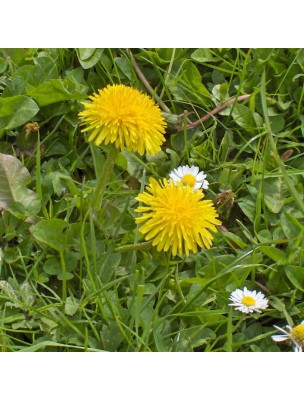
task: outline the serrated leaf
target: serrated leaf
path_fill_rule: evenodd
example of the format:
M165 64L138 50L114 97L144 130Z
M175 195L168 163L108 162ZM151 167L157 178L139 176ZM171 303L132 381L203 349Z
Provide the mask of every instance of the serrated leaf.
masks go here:
M31 190L26 188L26 185L30 183L31 179L31 175L28 171L17 158L10 155L2 154L0 152L0 208L9 209L13 202L18 202L22 204L28 215L34 215L38 213L41 207L41 203L36 193Z
M6 98L0 98L0 129L13 129L22 125L29 121L38 113L39 109L35 101L28 97L22 95L19 95Z

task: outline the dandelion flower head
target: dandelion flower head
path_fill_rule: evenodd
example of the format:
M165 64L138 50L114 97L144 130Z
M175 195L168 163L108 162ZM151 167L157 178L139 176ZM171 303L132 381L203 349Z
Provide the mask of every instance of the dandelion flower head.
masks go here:
M283 333L283 334L271 336L274 341L279 342L283 341L288 340L294 345L294 348L295 352L301 352L303 351L304 343L304 319L300 324L294 327L293 328L288 325L285 327L289 330L287 331L279 327L274 325L274 327Z
M205 178L208 176L202 171L200 172L198 166L191 166L185 165L187 166L180 166L170 172L169 176L175 183L182 182L184 186L190 186L193 190L204 189L208 189L209 185L208 181Z
M264 309L268 307L268 301L261 292L251 291L250 292L245 286L243 290L237 289L230 294L229 300L233 301L228 305L235 307L235 309L247 314L248 313L257 312L261 313L261 309Z
M81 124L87 126L81 131L89 131L90 133L88 140L93 142L98 146L102 143L114 143L117 148L121 150L126 149L131 152L135 151L142 155L145 153L152 156L161 150L161 145L165 140L164 136L166 124L159 108L149 96L134 88L120 84L115 85L109 85L90 96L91 102L83 102L84 110L78 114L82 119Z
M136 199L146 205L140 206L135 210L143 215L136 218L136 223L143 223L138 230L145 235L145 239L149 240L153 239L152 245L157 247L157 251L167 251L170 247L174 256L177 254L181 256L184 254L189 255L189 251L196 253L199 247L208 249L212 246L213 238L212 232L217 232L216 225L221 225L221 222L217 219L218 215L211 200L203 200L204 194L200 191L194 191L190 186L183 186L182 182L175 184L172 179L169 182L165 179L160 183L151 178L145 192L138 195Z

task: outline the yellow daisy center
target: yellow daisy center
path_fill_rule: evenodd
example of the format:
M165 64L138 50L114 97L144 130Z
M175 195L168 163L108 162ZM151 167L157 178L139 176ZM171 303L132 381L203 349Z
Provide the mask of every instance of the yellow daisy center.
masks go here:
M256 304L256 300L253 297L249 296L244 296L242 299L242 303L246 306L252 306Z
M185 186L186 185L192 187L194 186L196 182L196 178L193 175L189 174L185 174L182 178L182 180L181 180Z
M136 218L137 223L145 222L139 229L145 236L146 240L153 239L152 245L157 246L158 251L172 249L172 254L189 255L189 251L198 252L198 247L205 248L211 248L213 237L210 231L216 232L216 225L221 225L220 221L215 218L218 216L210 200L202 200L204 194L200 191L195 192L188 186L183 186L182 181L175 185L172 179L169 183L165 178L162 184L158 183L155 179L151 178L150 183L145 192L136 197L138 201L146 204L146 206L141 206L134 210L144 214L140 217Z
M304 324L302 324L295 326L291 331L291 335L294 340L302 346L304 346Z

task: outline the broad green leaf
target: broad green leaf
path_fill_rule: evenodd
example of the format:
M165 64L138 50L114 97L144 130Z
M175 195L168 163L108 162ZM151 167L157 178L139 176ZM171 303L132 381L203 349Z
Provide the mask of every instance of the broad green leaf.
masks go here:
M86 60L90 58L94 53L96 49L94 48L79 48L75 50L78 54L79 59L84 60Z
M100 332L101 341L103 345L103 348L108 351L117 351L117 350L119 346L123 341L124 337L116 321L112 321L108 323L110 324L109 325L103 324L102 328Z
M240 198L237 202L237 203L243 212L248 218L249 220L253 221L255 217L256 211L256 204L253 200L251 196L245 196L247 197Z
M29 121L38 113L39 109L35 101L28 97L20 95L7 98L0 98L0 129L13 129L22 125Z
M68 223L60 219L54 218L49 220L39 222L33 227L32 232L33 237L38 241L43 243L61 252L66 246L66 236L64 231L68 228Z
M60 261L55 257L50 257L44 262L43 269L48 275L56 275L63 271L62 270L62 269Z
M18 159L10 155L2 154L0 152L0 208L9 209L13 202L18 202L22 204L28 215L34 215L38 213L41 207L41 203L36 193L31 190L26 188L26 185L30 183L31 179L31 175Z
M255 48L257 49L253 49L252 54L256 56L259 60L263 61L267 61L269 58L273 56L273 48Z
M286 254L284 251L271 246L261 246L260 249L260 251L276 262L281 264L285 262L286 260Z
M124 57L117 57L113 59L118 67L131 82L132 79L132 75L135 73L133 72L132 74L132 68L129 60Z
M164 59L161 57L163 54L160 55L157 51L145 50L144 51L138 54L137 54L136 58L146 60L146 59L150 59L153 64L158 66L167 64L170 62L171 56L171 54L169 59Z
M256 112L252 112L249 108L241 104L235 102L233 106L233 110L232 115L236 123L243 128L248 129L252 129L257 127L261 127L263 125L263 121L261 116L257 113Z
M271 127L272 133L276 133L281 132L284 128L285 124L285 120L283 116L281 115L277 115L273 116L269 116L270 123Z
M284 181L281 177L276 178L270 178L265 180L264 185L264 199L267 206L271 212L275 213L279 213L283 206L285 202L287 195L288 195L286 185Z
M284 302L282 302L279 298L275 297L273 297L271 301L271 305L276 309L281 312L285 312L286 310L286 308Z
M28 281L24 281L20 286L20 295L23 301L26 305L32 306L35 302L36 299L34 295L33 294L33 289L31 285L30 285Z
M89 49L83 48L84 49L78 48L80 49L76 49L76 51L79 61L81 65L84 69L88 69L94 66L99 60L102 54L104 49L95 49L87 48Z
M67 297L65 305L65 314L71 316L75 315L79 307L79 300L72 296L68 296L70 297Z
M216 338L216 335L212 329L201 326L193 326L187 329L182 329L177 342L174 351L193 351L194 348L201 346L207 343L207 342Z
M18 65L19 66L25 64L28 56L30 56L31 50L30 48L6 48L5 51L6 54L9 58L10 62L12 62Z
M188 53L188 49L176 48L175 49L171 48L156 48L156 51L159 57L163 60L169 62L173 59L172 58L173 56L175 61L176 60L184 55L187 51Z
M60 171L53 171L49 173L49 174L45 176L44 180L44 184L48 182L52 184L54 192L57 196L61 196L64 192L66 190L66 186L65 181L68 180L72 180L71 176L64 172Z
M171 350L172 348L172 342L170 339L171 330L171 326L168 320L165 320L159 324L156 328L152 330L156 348L156 351L161 352L167 352Z
M36 88L32 88L27 91L27 94L34 98L41 107L58 102L62 101L82 99L84 98L88 90L88 87L75 82L73 82L68 79L63 80L61 79L54 79L43 83Z
M5 70L7 66L7 60L6 60L2 57L0 57L0 73L3 73Z
M181 101L190 101L207 106L211 97L211 95L202 82L202 77L196 66L190 61L187 61L182 64L179 63L179 67L177 70L177 65L168 79L168 87L174 96L176 100Z
M135 159L126 151L123 154L126 159L127 163L127 172L132 176L136 178L138 178L142 177L143 172L143 168L141 164Z
M282 213L280 218L281 222L282 229L284 233L288 239L293 239L298 238L299 234L303 232L304 227L298 219L297 219L293 216L287 213Z
M66 72L66 78L72 82L76 83L77 84L87 85L87 83L84 77L84 72L83 68L79 67L72 70Z
M191 58L195 61L201 63L216 62L220 61L220 58L217 57L211 49L205 48L198 48L200 49L196 49L191 55Z
M258 238L261 243L267 243L272 241L272 236L270 231L266 229L263 229L256 233L257 238Z
M237 235L233 233L228 231L229 232L223 232L223 234L235 247L235 245L242 249L243 247L244 249L247 245L247 244L243 242L241 238Z
M14 289L10 284L10 283L4 280L1 280L0 283L0 290L4 292L6 296L8 296L11 300L16 301L18 301L18 298Z
M49 80L58 78L58 72L57 67L54 61L48 53L42 52L38 56L34 61L34 65L26 65L16 70L11 81L7 85L3 92L3 97L9 97L17 95L22 95L26 93L26 91L33 87L37 87L44 82Z
M57 275L58 280L62 280L62 266L61 261L57 258L52 256L46 260L43 266L43 270L49 275ZM74 253L65 249L64 253L64 257L66 266L67 275L67 279L71 279L75 276L70 272L73 271L77 266L77 259ZM53 246L50 246L55 248L56 243L54 247L54 242L52 242ZM66 238L65 243L68 242Z
M41 52L38 57L34 59L34 65L28 65L24 66L17 70L13 77L14 79L18 78L22 78L28 85L36 87L40 85L40 84L49 80L58 78L58 74L57 67L54 61L51 56L44 52Z
M9 82L2 92L2 98L7 98L19 95L24 95L26 91L27 84L25 80L22 78L20 78L18 77Z
M285 269L286 274L288 278L295 287L296 288L302 291L304 291L304 268L299 266L286 266Z

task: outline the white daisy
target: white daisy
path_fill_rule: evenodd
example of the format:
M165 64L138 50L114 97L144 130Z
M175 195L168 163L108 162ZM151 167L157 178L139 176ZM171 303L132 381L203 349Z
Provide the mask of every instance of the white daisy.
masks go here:
M304 319L300 324L294 327L293 328L288 325L284 326L289 330L287 331L279 327L274 325L275 328L284 333L283 335L275 335L271 336L272 339L277 342L286 341L284 340L289 340L293 343L295 352L301 352L303 351L304 341Z
M245 286L243 290L237 289L233 292L231 294L229 298L233 302L228 305L235 307L235 309L240 311L244 313L261 312L260 310L268 307L268 301L261 292L251 291L250 292Z
M194 166L190 167L188 165L184 166L180 166L169 173L169 177L173 180L175 184L181 181L183 182L184 186L188 185L188 186L192 187L194 191L201 189L208 189L209 185L208 181L204 179L208 176L202 171L200 172L198 167Z

